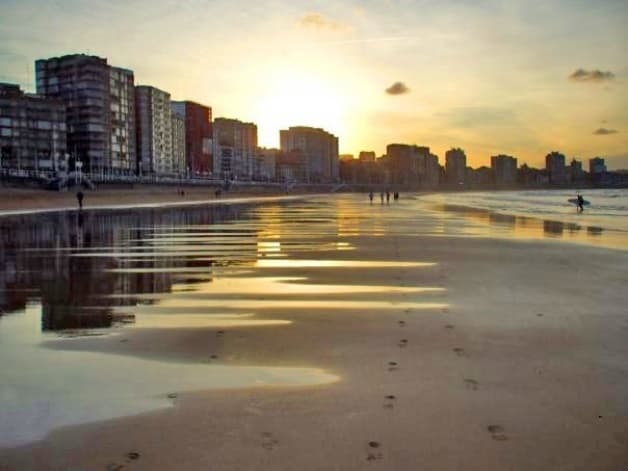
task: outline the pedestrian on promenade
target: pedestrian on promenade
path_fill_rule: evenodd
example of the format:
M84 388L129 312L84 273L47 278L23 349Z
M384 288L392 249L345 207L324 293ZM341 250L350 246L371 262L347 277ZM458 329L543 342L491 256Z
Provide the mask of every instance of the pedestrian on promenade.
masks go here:
M82 210L83 204L84 195L82 191L80 190L79 190L76 195L79 207L79 210Z

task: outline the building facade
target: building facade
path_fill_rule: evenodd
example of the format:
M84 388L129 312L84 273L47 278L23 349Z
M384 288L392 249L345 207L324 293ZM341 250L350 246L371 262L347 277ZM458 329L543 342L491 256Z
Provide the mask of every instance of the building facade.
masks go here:
M213 168L212 147L212 111L210 107L190 101L172 101L171 106L175 113L183 118L185 122L186 172L189 176L209 176Z
M0 168L4 170L13 170L31 172L46 172L52 175L57 172L66 170L66 118L65 105L61 101L30 94L25 94L18 85L0 83Z
M172 146L173 142L172 131L172 112L170 102L170 94L166 92L150 86L137 86L135 90L137 135L137 175L172 175L177 173L177 166L175 166Z
M462 185L466 183L466 153L460 148L453 148L445 153L445 178L448 183L454 185Z
M558 184L558 185L567 183L567 174L565 164L566 159L564 155L558 152L554 151L546 155L546 160L545 158L546 166L546 170L548 174L549 179L549 183L554 185Z
M303 172L302 180L309 182L333 182L339 180L339 164L338 160L339 152L338 138L322 129L318 128L304 127L299 126L280 131L280 146L288 161L300 160L297 166L302 168Z
M509 185L515 185L517 181L517 159L511 156L501 154L496 156L491 156L491 167L495 184L508 186Z
M134 174L137 167L136 155L134 78L133 71L110 66L105 58L78 54L47 59L37 60L35 64L38 94L63 101L66 107L67 142L71 168L77 160L82 162L83 170L90 173Z
M213 123L213 170L214 176L226 179L251 180L256 174L257 135L257 126L253 123L246 123L234 119L216 118Z
M177 113L173 110L171 110L171 134L172 140L171 144L173 167L175 172L178 176L182 176L186 174L186 140L185 118Z

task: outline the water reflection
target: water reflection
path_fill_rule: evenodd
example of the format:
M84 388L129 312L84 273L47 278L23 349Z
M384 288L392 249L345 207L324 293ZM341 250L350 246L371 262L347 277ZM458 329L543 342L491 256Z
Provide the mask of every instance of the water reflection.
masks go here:
M433 205L438 211L463 216L465 221L478 224L467 224L460 230L470 235L502 235L509 233L521 238L539 238L543 237L556 238L565 238L576 241L585 240L586 236L600 236L604 231L602 227L584 226L575 223L521 216L509 215L492 212L488 210L448 204ZM616 240L610 236L606 241L610 246L622 245L619 241L622 237L619 235Z

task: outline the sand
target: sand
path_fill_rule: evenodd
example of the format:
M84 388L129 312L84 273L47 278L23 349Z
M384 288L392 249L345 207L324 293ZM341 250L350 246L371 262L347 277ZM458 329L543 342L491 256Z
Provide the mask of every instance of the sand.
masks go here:
M199 203L227 201L239 198L250 197L286 196L285 192L273 187L252 188L244 187L234 187L228 191L222 191L219 197L215 195L216 187L140 185L111 185L99 187L95 190L83 190L84 196L84 210L117 206L133 206L162 204L185 205ZM63 210L76 209L78 205L75 190L59 191L52 191L24 188L0 187L0 213L15 213L37 211Z
M239 365L313 366L341 377L336 383L309 387L273 387L177 394L172 408L147 414L57 430L42 441L22 447L0 450L0 470L359 470L623 470L628 466L628 321L627 300L628 252L551 242L439 237L435 238L402 236L374 237L354 237L351 259L437 262L434 268L407 267L381 270L300 268L297 273L313 283L348 283L444 287L447 292L428 296L447 306L427 310L400 309L283 309L280 304L258 311L258 318L293 320L289 327L227 328L220 336L215 329L138 329L125 332L125 343L117 337L75 339L55 348L109 352L170 361L203 362L213 353L217 363ZM343 254L324 253L326 259ZM408 301L420 295L406 294Z

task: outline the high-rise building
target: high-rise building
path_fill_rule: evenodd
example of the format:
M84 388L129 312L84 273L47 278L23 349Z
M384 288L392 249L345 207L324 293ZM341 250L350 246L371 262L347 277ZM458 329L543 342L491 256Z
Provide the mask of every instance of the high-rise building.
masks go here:
M280 146L287 159L301 159L300 166L304 172L303 178L309 182L328 182L337 181L339 177L338 147L338 138L322 129L299 126L280 131Z
M603 174L607 171L604 158L596 157L589 160L589 171L591 175Z
M257 163L255 169L255 179L259 181L270 181L276 179L276 171L277 165L281 152L279 149L275 149L259 148L257 154Z
M245 123L235 119L216 118L213 123L213 171L215 176L228 179L248 180L254 177L255 173L257 146L257 126L253 123Z
M496 185L514 185L517 180L517 159L511 156L501 154L496 156L491 156L491 167Z
M65 169L66 143L66 118L65 105L61 101L30 94L25 94L18 85L0 83L0 169L14 169L20 171L46 171L52 173Z
M390 183L426 188L432 188L438 185L440 170L437 156L430 153L429 147L404 144L389 144L387 147L387 159L386 163L390 178Z
M445 177L448 183L458 185L464 184L466 181L466 153L460 148L453 148L445 153Z
M82 161L84 171L95 173L104 172L118 174L131 174L135 172L137 164L136 159L134 76L132 71L108 65L106 59L94 56L75 54L36 61L37 92L42 95L62 100L66 105L67 141L71 167L75 161Z
M186 140L185 117L180 115L173 110L171 110L171 133L172 141L171 145L172 151L172 156L174 172L180 175L185 175L187 167L186 164Z
M171 104L173 110L180 116L184 118L185 122L186 172L193 176L208 175L213 170L212 151L212 111L210 107L189 101L172 101Z
M135 88L137 136L138 175L170 175L178 173L178 168L174 160L172 145L173 141L172 130L172 112L170 102L170 94L154 87L141 85Z
M546 155L546 170L548 174L550 184L565 184L567 181L567 174L565 164L565 156L559 152L553 151Z

